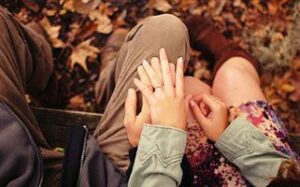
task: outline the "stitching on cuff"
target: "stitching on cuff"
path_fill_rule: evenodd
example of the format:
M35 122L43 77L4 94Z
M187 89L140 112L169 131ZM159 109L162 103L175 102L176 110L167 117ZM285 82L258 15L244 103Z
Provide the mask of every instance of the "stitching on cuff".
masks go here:
M244 150L237 150L227 159L231 160L234 160L241 156L253 153L255 141L254 143L252 140L255 140L261 143L265 140L265 137L261 134L255 131L247 131L242 133L238 136L242 136L243 133L244 135L246 140L245 141L246 146Z
M138 157L142 165L143 165L153 157L156 157L157 159L162 165L165 168L171 164L173 163L180 162L181 162L183 155L183 153L181 153L169 156L165 156L157 144L153 145L148 151L144 151L142 150L138 153Z

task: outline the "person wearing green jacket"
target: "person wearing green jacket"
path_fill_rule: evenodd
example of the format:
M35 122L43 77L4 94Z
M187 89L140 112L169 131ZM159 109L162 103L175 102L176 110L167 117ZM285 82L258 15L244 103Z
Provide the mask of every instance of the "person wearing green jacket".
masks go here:
M133 168L129 181L129 186L135 187L138 186L179 186L183 175L181 167L181 163L185 150L187 139L187 116L190 111L202 128L209 139L214 142L218 150L231 162L238 167L242 175L254 186L266 186L277 177L282 163L289 162L292 157L277 150L267 136L262 133L259 129L252 124L243 116L238 116L227 126L228 116L227 105L214 95L203 94L196 99L189 95L185 97L184 94L183 58L179 58L175 69L170 67L165 50L161 48L159 58L152 59L151 66L146 60L138 69L140 80L134 78L134 83L143 95L143 105L140 113L136 116L136 111L137 95L135 89L129 89L125 105L125 115L124 124L127 129L128 137L132 145L138 145L138 149ZM151 123L139 123L139 120L146 118L150 116Z

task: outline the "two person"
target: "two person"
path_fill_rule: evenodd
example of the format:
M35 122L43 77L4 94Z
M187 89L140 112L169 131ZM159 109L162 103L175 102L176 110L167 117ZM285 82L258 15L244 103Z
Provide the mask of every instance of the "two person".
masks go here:
M183 61L189 61L177 55L177 67L173 66L175 56L169 55L171 61L167 59L166 49L160 49L159 58L155 57L144 60L137 70L140 80L132 80L143 96L141 109L136 109L137 97L134 89L129 89L125 107L125 116L124 123L127 129L129 139L132 145L138 148L129 184L131 186L156 186L160 184L167 186L184 186L181 182L183 169L181 161L185 152L193 171L192 185L243 186L249 185L262 186L277 184L294 185L299 184L297 177L299 173L299 157L290 147L288 143L288 136L278 115L266 101L259 84L259 74L260 70L258 62L237 45L229 42L225 38L209 21L198 16L193 16L184 21L189 29L191 40L193 46L204 51L214 57L215 63L213 73L214 79L212 87L198 80L188 77L183 77L184 68ZM185 149L191 142L196 143L197 148L192 151ZM136 110L141 111L137 115ZM195 124L199 127L195 129Z
M151 66L146 60L138 69L140 80L134 79L135 86L143 93L144 101L141 111L148 115L150 122L144 122L142 127L136 124L136 117L137 96L135 89L129 89L127 99L125 105L125 116L124 123L127 129L129 139L132 145L138 145L138 149L133 168L129 182L129 186L180 186L183 174L181 165L184 154L187 141L187 120L188 112L191 112L194 117L203 130L206 136L213 142L217 148L228 160L239 168L242 175L254 186L267 186L277 177L280 169L286 163L293 163L293 157L276 149L273 145L271 140L249 121L243 116L239 116L228 125L228 117L226 104L219 99L211 95L205 94L198 95L195 100L191 95L184 97L184 86L183 63L182 56L177 60L176 71L170 67L165 50L161 48L160 53L160 61L156 57L151 60ZM291 181L296 183L292 177Z
M183 154L186 136L184 131L179 129L185 125L185 119L192 122L199 121L207 136L214 141L218 139L222 131L210 133L209 128L214 122L211 117L215 107L210 108L209 99L215 100L213 106L222 104L218 98L228 106L237 106L235 114L241 116L254 112L268 116L272 116L270 122L263 125L278 125L278 129L272 126L271 131L275 129L282 133L281 128L276 121L272 111L265 112L266 104L258 83L258 75L248 59L240 49L230 48L224 40L217 41L226 43L226 48L217 52L227 51L227 53L216 53L218 67L212 89L198 80L187 77L183 78L183 72L187 65L190 49L188 29L177 17L170 15L161 15L148 18L131 30L127 35L114 63L110 64L107 70L109 76L104 77L100 75L99 83L105 90L103 97L107 104L102 120L97 127L93 136L85 134L83 142L82 157L77 177L74 183L80 186L127 186L125 172L130 164L128 150L139 143L139 148L129 184L141 184L137 174L141 174L139 167L150 163L142 161L149 159L148 144L142 152L144 143L150 143L146 137L153 132L158 134L157 145L153 152L160 150L163 156L166 150L158 149L161 142L169 148L167 156L175 156L161 159L162 163L168 163L162 167L169 169L167 164L174 163L175 176L170 172L172 182L162 179L166 184L179 185L182 171L177 167ZM42 99L52 94L50 87L55 82L51 49L45 38L32 27L25 26L20 23L5 9L0 6L1 48L0 79L0 146L1 152L0 163L0 186L60 186L63 154L52 149L43 135L25 98L26 93ZM126 105L126 113L124 105L129 88L134 88L133 79L141 73L141 81L135 80L136 85L143 91L143 103L137 98L137 109L142 109L141 113L134 117L134 105ZM289 157L296 157L286 142L286 133L279 138L273 133L269 133L274 147L283 152ZM207 94L199 97L193 97L188 108L192 107L194 116L189 111L184 118L185 110L182 106L184 95ZM175 89L174 85L181 85L180 97L176 98L176 106L163 101L175 99L175 94L171 97L165 97L169 91ZM171 126L177 128L171 130L172 140L178 138L178 151L168 144L173 141L164 141L163 137L171 131L165 126ZM228 127L241 127L249 122L247 115L242 120L239 116L235 121L238 125ZM174 112L169 116L177 120L176 124L171 121L164 121L159 116L167 116L170 112ZM127 103L135 102L135 92L130 89ZM172 75L157 71L160 64L171 71ZM166 53L168 62L177 62L178 57L182 57L179 61L177 68L173 65L166 66ZM145 59L154 63L148 66L146 62L143 68L138 68ZM240 104L250 100L263 100L263 102L254 102L242 105ZM141 138L131 138L131 134L139 134L142 128ZM161 59L156 58L161 47L167 51L161 51ZM197 35L194 40L202 42L203 38ZM152 94L148 80L157 94ZM154 123L160 127L149 125L143 126L144 123ZM154 76L159 82L153 83L154 79L145 79ZM187 159L191 162L194 158L187 155ZM149 86L148 92L144 89L143 85ZM147 72L152 67L152 76ZM196 28L197 33L204 29ZM192 169L198 169L192 163ZM145 106L148 101L148 112ZM232 155L230 151L224 155ZM127 130L123 123L124 117ZM224 113L224 103L221 108ZM208 96L212 92L214 97ZM213 168L213 165L204 169ZM181 92L184 86L184 94ZM201 151L210 149L198 149ZM234 50L236 56L232 55Z

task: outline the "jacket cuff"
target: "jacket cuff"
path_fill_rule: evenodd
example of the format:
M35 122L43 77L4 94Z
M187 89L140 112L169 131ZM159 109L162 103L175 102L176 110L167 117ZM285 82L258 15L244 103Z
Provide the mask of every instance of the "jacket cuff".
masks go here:
M231 122L231 124L227 127L223 133L217 140L215 144L215 145L229 161L233 161L233 160L241 155L249 154L253 151L251 146L250 146L246 144L252 143L247 141L251 136L254 136L258 141L262 141L264 138L261 132L258 132L258 131L251 123L247 121L241 116Z
M159 158L163 166L166 167L170 164L176 162L181 161L185 150L187 138L187 133L184 131L179 129L162 126L156 125L149 125L144 125L139 144L138 151L139 152L138 157L142 164L150 158L155 155Z
M243 176L250 182L255 186L264 186L268 185L272 178L276 177L281 163L290 157L276 150L271 141L256 127L242 116L240 116L234 120L217 141L215 145L229 161L236 165L240 169Z

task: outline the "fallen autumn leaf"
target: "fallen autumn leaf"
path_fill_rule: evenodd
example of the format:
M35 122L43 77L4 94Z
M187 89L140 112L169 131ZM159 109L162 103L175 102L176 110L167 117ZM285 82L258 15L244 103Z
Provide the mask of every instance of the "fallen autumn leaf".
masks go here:
M88 69L87 66L86 61L88 57L95 58L96 58L98 54L100 51L99 49L95 47L90 44L92 40L93 39L89 39L83 42L82 42L74 48L72 53L70 57L71 63L71 68L73 68L75 64L76 64L80 65L87 73Z

